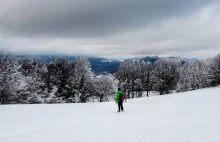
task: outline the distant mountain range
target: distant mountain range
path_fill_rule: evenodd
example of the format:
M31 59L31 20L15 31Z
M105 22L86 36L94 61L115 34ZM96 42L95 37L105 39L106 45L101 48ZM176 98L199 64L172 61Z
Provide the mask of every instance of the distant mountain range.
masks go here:
M121 62L123 62L129 60L143 60L147 62L147 61L151 62L155 62L157 60L161 58L158 56L146 56L148 57L140 58L134 58L122 60L114 59L110 59L95 57L88 57L88 59L90 62L92 70L95 74L99 74L105 72L111 73L115 73L117 70ZM73 60L79 57L77 56L63 56L41 55L15 55L16 58L21 59L40 60L44 62L49 63L55 61L56 58L60 57L64 58L68 58L69 60ZM179 59L183 63L190 60L197 60L195 59L191 59L176 57L170 57L168 58L172 58Z

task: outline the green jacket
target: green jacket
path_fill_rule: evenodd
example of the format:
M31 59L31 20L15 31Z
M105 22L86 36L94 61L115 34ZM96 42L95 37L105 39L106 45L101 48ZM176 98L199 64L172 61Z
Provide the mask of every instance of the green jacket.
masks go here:
M118 102L120 101L120 98L123 93L123 91L121 90L116 93L115 101Z

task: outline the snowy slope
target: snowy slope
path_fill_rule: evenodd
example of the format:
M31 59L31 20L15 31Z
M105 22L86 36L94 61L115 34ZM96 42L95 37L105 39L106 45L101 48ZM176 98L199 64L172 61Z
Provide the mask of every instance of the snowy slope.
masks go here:
M124 104L126 111L121 113L117 113L117 105L113 102L89 104L71 104L37 105L20 105L0 106L0 142L220 142L220 88L212 88L210 89L205 89L184 93L171 95L137 99L131 100Z

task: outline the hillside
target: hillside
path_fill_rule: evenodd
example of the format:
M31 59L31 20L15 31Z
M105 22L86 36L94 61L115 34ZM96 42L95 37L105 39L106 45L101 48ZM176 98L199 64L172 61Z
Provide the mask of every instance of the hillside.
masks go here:
M72 104L24 105L10 105L0 106L1 117L0 118L0 142L7 142L75 142L123 142L178 142L220 142L220 137L219 133L220 129L220 113L220 106L219 102L220 98L220 88L210 88L189 92L169 95L129 100L124 104L125 112L117 113L117 106L114 102L102 103Z

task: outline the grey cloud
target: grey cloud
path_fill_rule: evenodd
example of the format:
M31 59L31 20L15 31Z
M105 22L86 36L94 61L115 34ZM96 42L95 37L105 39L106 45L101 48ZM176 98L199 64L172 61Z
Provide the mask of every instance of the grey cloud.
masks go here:
M77 38L110 36L119 33L125 32L131 30L145 27L148 25L152 25L161 20L172 17L177 17L193 11L205 5L215 2L215 0L139 0L20 0L9 3L8 0L2 0L3 5L0 5L0 32L5 35L21 36L26 37L59 37L63 38L68 37L73 37Z
M12 53L39 54L70 54L98 56L116 58L152 55L170 55L186 57L209 57L219 52L220 43L219 42L220 30L219 26L220 22L220 3L214 4L217 0L208 1L204 0L138 0L134 1L130 0L75 0L19 0L0 0L0 50L3 49Z

